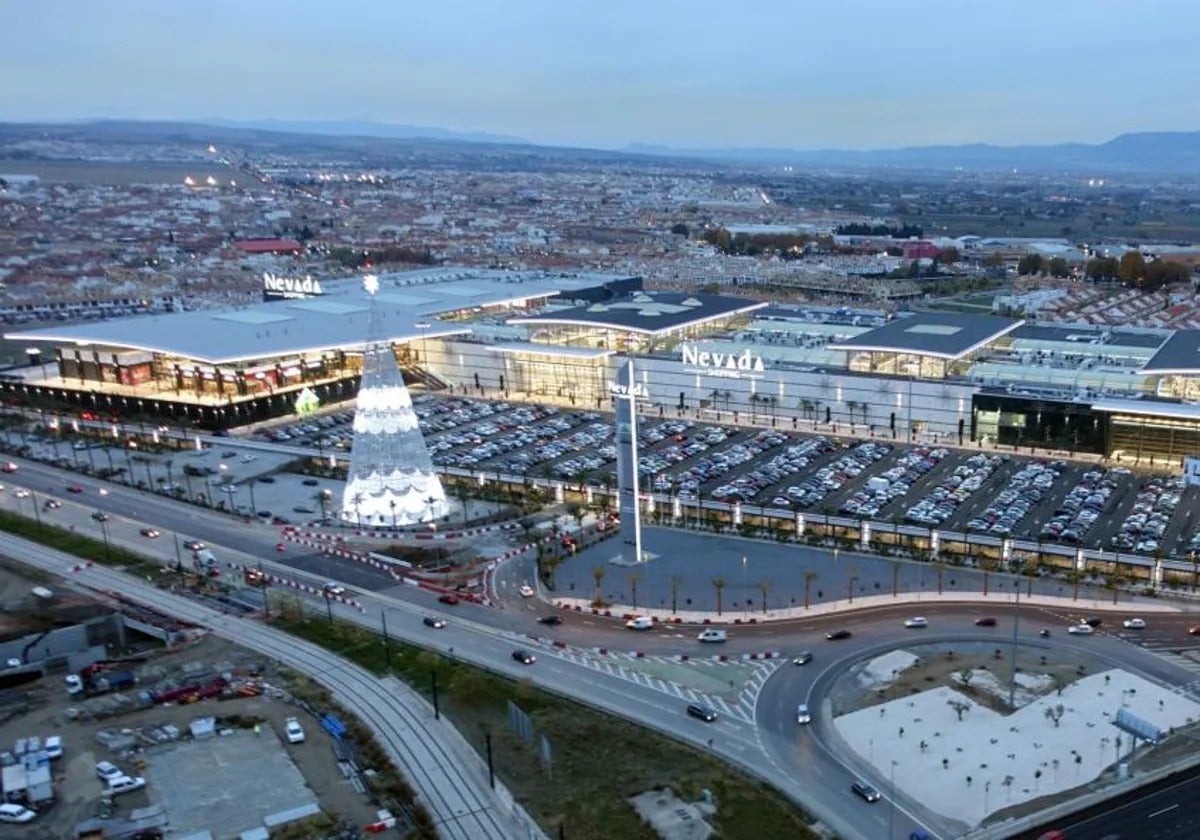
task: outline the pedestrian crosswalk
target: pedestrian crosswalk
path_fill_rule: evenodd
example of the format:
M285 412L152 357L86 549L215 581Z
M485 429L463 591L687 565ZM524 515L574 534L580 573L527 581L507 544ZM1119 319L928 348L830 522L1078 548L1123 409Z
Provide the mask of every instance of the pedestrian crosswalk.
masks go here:
M545 653L587 668L667 694L689 703L702 703L715 709L719 714L753 724L755 704L765 682L780 664L780 660L763 660L751 662L726 663L707 660L690 660L682 663L678 658L649 656L635 657L630 654L602 654L581 650L547 646ZM646 673L633 665L634 660L640 663L657 664L688 668L717 669L738 666L752 668L752 674L744 682L735 699L705 691Z

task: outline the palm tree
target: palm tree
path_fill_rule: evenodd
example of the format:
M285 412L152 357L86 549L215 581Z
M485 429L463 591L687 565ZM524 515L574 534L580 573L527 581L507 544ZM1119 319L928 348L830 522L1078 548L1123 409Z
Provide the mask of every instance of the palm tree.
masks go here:
M937 577L938 591L939 596L943 594L943 582L945 567L945 563L939 560L933 563Z
M1027 591L1027 596L1032 596L1032 586L1035 578L1037 577L1040 561L1034 558L1026 558L1021 569L1021 574L1028 578Z
M711 580L711 583L715 590L716 596L716 601L717 615L722 616L722 592L727 584L726 579L718 577Z
M1129 578L1128 574L1120 567L1114 565L1113 570L1105 577L1104 588L1112 590L1113 602L1115 606L1118 602L1118 597L1121 587Z
M890 561L892 572L892 592L893 598L898 597L898 581L901 565L899 561L895 560Z
M998 565L997 561L993 558L985 556L980 558L979 566L983 573L983 596L986 597L989 591L989 579L990 573L996 570Z
M629 574L628 579L631 587L632 605L633 610L636 611L637 607L637 587L641 577L641 572L635 571Z
M602 602L602 581L606 573L605 566L598 565L592 568L592 574L595 584L594 596L593 601L594 605L599 606Z
M318 504L320 509L322 521L326 520L326 492L329 491L322 490L315 494L313 498Z
M1078 569L1072 568L1065 575L1067 581L1073 584L1073 600L1078 601L1080 584L1084 578L1084 572Z
M811 570L804 571L804 607L807 611L810 606L810 597L811 585L819 576L818 572Z
M541 558L540 563L544 581L551 590L555 589L555 570L566 561L556 553Z
M770 581L765 580L755 584L760 591L761 597L762 612L767 613L767 597L772 585Z
M395 499L389 500L389 505L391 510L392 518L392 526L395 530L397 526L396 507L396 503Z
M671 595L671 610L673 615L677 613L677 596L678 590L683 582L683 576L678 574L674 574L670 577Z

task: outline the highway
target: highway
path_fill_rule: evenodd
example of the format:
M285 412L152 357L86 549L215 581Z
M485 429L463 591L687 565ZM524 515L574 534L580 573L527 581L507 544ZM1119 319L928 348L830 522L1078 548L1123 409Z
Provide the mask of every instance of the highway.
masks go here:
M64 508L42 516L71 516L79 529L99 538L99 528L85 516L87 510L103 509L113 514L112 529L131 529L136 541L136 523L145 522L163 531L163 537L144 550L169 554L173 536L202 539L218 551L246 552L275 570L299 569L310 580L337 579L363 591L364 612L338 607L341 617L378 629L386 612L390 634L514 677L528 677L537 685L660 730L705 748L710 738L716 753L771 783L843 836L875 839L889 836L903 838L918 824L945 838L962 833L964 826L942 823L919 804L897 800L894 813L888 801L870 806L849 791L858 767L841 752L832 727L819 712L810 728L795 724L795 704L808 701L816 709L826 688L847 664L894 647L902 620L914 611L908 604L794 621L733 628L722 652L733 654L778 650L786 654L809 648L817 656L805 667L782 666L763 684L750 723L725 714L711 725L686 717L679 697L597 671L556 655L549 638L582 648L598 646L663 654L712 652L694 640L695 629L671 627L634 635L613 620L569 612L562 625L550 631L535 620L553 609L534 599L504 598L501 610L465 604L450 608L438 604L433 594L397 584L389 577L363 565L288 546L277 553L278 530L120 486L71 475L36 463L21 462L20 472L8 479L36 491L29 500L7 499L5 505L32 513L32 502L53 495L64 500ZM1042 626L1055 628L1054 646L1075 646L1154 679L1178 683L1188 676L1165 660L1146 656L1119 632L1075 640L1063 632L1069 616L1078 619L1068 603L1059 608L1022 607L1022 644L1042 644L1035 633ZM1011 640L1010 605L924 604L919 609L937 619L924 641L969 638ZM1152 633L1183 640L1195 616L1155 616ZM156 598L165 594L142 584L131 591L113 571L99 569L84 573L103 577L109 588ZM533 667L516 664L510 654L516 646L531 646L540 657ZM420 621L428 613L442 614L451 623L442 631L429 631ZM824 632L834 626L854 630L852 639L834 643L824 641ZM269 629L250 621L229 622L227 633ZM973 620L984 613L998 617L998 626L982 633ZM527 575L527 569L515 564L503 572L511 584ZM77 495L64 492L74 482L85 490ZM175 599L182 608L203 609L188 601ZM1125 609L1106 618L1105 631ZM888 794L886 780L875 779L876 786Z
M1165 784L1149 786L1145 791L1138 791L1131 797L1122 797L1110 806L1104 805L1088 810L1083 818L1073 821L1069 818L1059 826L1069 840L1192 840L1200 835L1200 814L1194 805L1200 798L1200 774L1193 771L1180 780L1172 780ZM1029 833L1030 840L1037 837L1037 833Z

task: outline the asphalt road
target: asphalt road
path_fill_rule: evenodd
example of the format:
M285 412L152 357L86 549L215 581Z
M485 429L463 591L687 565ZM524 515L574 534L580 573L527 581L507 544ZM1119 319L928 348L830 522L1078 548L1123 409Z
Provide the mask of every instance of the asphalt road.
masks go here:
M88 508L108 510L121 527L133 528L143 520L164 532L157 542L163 546L177 534L203 540L216 548L241 551L324 578L340 580L380 597L365 597L366 612L338 610L344 617L378 629L386 612L390 634L516 676L526 676L543 686L703 746L711 739L714 752L766 778L846 837L885 838L889 819L894 825L893 837L904 837L918 823L937 830L938 836L953 836L954 826L941 826L914 802L868 806L848 790L856 770L844 766L819 718L806 731L798 733L794 718L795 703L819 698L828 682L848 662L895 646L901 621L919 610L912 604L789 622L732 628L723 652L734 653L779 650L788 654L811 648L818 659L805 668L781 667L762 687L753 725L725 715L711 725L684 716L680 699L546 654L534 666L524 667L511 660L512 649L529 643L528 636L550 637L578 647L607 646L650 653L712 652L695 640L695 629L671 627L640 634L625 630L619 621L569 612L562 626L550 630L535 620L551 608L537 600L515 597L515 584L530 576L530 568L514 564L502 570L511 582L499 610L464 604L445 608L430 593L399 585L364 566L289 547L277 553L278 531L112 484L102 496L99 481L66 476L56 469L25 463L8 482L33 488L39 500L51 494L67 500L66 510L83 529ZM1185 631L1195 618L1155 616L1142 636L1114 630L1125 610L1104 613L1106 623L1096 636L1076 640L1065 637L1065 623L1079 616L1068 604L1061 609L1022 608L1023 640L1034 644L1039 626L1057 627L1054 644L1074 645L1155 679L1183 683L1187 674L1164 660L1144 656L1130 641L1192 641ZM980 634L972 620L985 612L1000 619L1000 625L986 637L1011 638L1007 606L972 607L922 604L918 609L932 618L926 641ZM831 627L846 627L855 633L847 642L827 643L822 636ZM420 622L429 613L445 615L451 622L445 630L431 631ZM72 482L84 486L83 494L68 494L64 490ZM875 779L876 786L887 792L886 780Z
M1076 822L1068 822L1061 827L1069 840L1193 840L1200 835L1200 814L1194 805L1200 798L1200 775L1152 791L1141 797Z

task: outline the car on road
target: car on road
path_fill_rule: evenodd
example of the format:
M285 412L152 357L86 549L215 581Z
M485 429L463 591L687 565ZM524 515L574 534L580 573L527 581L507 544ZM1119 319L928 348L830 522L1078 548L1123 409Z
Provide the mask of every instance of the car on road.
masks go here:
M205 548L205 543L197 540L186 540L183 542L183 546L186 550L193 551L199 551Z
M536 593L532 586L528 584L522 584L519 588L519 594L524 598L532 598Z
M15 473L18 469L18 465L10 461L5 463L1 469L6 473Z
M1094 627L1085 623L1080 623L1078 624L1074 624L1068 627L1068 633L1074 635L1089 635L1094 633L1095 631Z
M110 515L105 512L101 511L96 511L90 517L95 520L100 522L104 522L109 521Z
M74 494L81 494L83 490L82 486L78 484L71 484L66 487L67 492Z
M451 605L457 605L460 601L459 597L453 593L445 593L439 596L438 601L444 604Z
M43 504L43 510L51 510L60 509L62 505L61 501L54 499L47 499Z
M636 616L626 622L626 628L633 630L648 630L652 628L654 623L651 617L647 616Z
M327 582L324 586L323 590L326 595L333 597L342 596L346 594L346 588L342 585L336 582Z
M928 625L928 620L924 617L918 617L920 616L907 619L904 623L905 628L911 629L922 628L926 628Z
M869 803L874 803L880 800L881 796L877 789L865 781L858 780L853 783L851 787L853 792Z
M996 618L992 617L982 617L975 620L974 625L984 627L992 627L996 626L997 622Z
M425 626L435 629L443 629L446 625L446 621L438 617L431 616L427 616L422 620Z
M139 533L143 536L149 538L156 538L160 536L160 532L153 528L142 528Z
M531 665L536 661L536 657L531 652L521 649L513 651L512 658L516 661L524 665Z
M697 637L700 642L713 643L724 643L727 639L727 634L725 630L710 628L702 631Z
M811 713L807 704L800 704L797 706L796 721L798 725L805 725L811 722Z
M98 777L103 781L119 778L125 775L121 769L111 762L107 761L101 761L96 764L94 769Z
M551 614L539 618L538 622L544 625L555 626L562 624L562 617L556 614Z
M1200 635L1200 625L1193 625L1188 630L1188 635Z
M1126 629L1146 629L1146 623L1143 619L1134 617L1123 620L1123 627Z
M851 637L852 635L851 631L844 629L840 629L827 632L825 636L826 639L831 641L836 640L843 640Z
M1101 618L1097 616L1089 616L1080 620L1081 622L1093 628L1101 626L1102 622Z
M809 651L802 651L792 659L792 664L798 666L806 665L813 660L813 654Z
M296 717L288 717L285 722L285 730L287 741L292 744L303 743L306 738L305 732L302 726L298 721Z
M31 495L31 491L25 488L19 488L15 490L13 495L17 498L26 498Z
M31 821L37 816L36 812L18 804L12 803L4 803L0 805L0 823L26 823Z
M689 704L686 708L686 712L689 716L697 718L706 722L714 722L718 716L716 711L710 707L700 704Z

